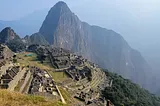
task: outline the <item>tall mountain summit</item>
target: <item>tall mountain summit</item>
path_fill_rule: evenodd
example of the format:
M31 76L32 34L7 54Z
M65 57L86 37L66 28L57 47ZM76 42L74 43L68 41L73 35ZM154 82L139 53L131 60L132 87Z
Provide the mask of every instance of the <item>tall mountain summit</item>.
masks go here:
M126 78L130 79L135 82L141 85L141 86L149 89L150 88L146 85L149 85L149 77L145 74L150 72L150 68L145 60L138 51L135 50L131 48L121 35L111 30L106 29L98 26L90 25L86 22L82 22L74 13L73 14L67 5L67 4L61 1L54 5L50 10L39 31L45 38L50 44L53 44L53 46L58 47L65 48L83 56L88 59L98 64L102 67L107 69L110 71L115 72L121 75Z
M51 44L53 43L53 35L56 31L57 27L59 24L61 17L61 16L65 16L67 19L66 15L67 16L69 17L72 13L68 7L67 4L61 1L59 2L53 7L52 7L47 16L44 22L43 23L42 27L40 29L40 33L45 35L46 40Z

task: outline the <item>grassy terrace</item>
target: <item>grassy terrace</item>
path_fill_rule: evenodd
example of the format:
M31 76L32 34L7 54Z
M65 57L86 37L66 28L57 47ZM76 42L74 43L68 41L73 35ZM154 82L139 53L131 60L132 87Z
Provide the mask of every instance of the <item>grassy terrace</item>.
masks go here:
M68 75L67 77L66 73L62 72L55 72L49 71L49 72L53 78L56 82L62 82L68 79Z
M0 106L67 106L69 105L65 105L58 101L48 101L43 98L44 97L35 96L25 95L15 92L9 92L6 90L1 90L0 88Z
M34 53L24 52L26 53L19 53L17 56L18 59L17 60L18 63L20 63L20 65L24 66L28 66L28 65L32 66L36 66L42 69L50 70L53 69L53 68L48 58L47 57L43 64L39 61L37 59L37 55ZM33 54L30 56L26 56L26 54Z

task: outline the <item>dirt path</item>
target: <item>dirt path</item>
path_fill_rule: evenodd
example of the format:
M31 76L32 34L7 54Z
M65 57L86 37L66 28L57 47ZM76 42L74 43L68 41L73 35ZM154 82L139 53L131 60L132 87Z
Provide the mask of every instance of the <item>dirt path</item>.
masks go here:
M63 104L67 104L60 91L57 85L56 84L56 89L57 89L60 96L61 100Z

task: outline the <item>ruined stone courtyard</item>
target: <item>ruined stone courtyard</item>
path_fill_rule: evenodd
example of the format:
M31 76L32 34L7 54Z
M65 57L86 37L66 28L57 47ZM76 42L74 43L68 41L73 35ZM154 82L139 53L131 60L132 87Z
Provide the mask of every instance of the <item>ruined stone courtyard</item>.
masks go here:
M25 94L29 94L41 96L45 97L47 99L60 101L65 104L69 103L73 105L74 106L78 103L80 106L87 105L92 106L98 105L103 106L105 103L104 98L101 98L100 90L103 90L106 86L110 87L110 81L106 78L105 74L96 64L92 63L85 59L81 56L79 56L61 48L44 48L44 51L41 53L26 52L22 53L16 55L17 63L13 63L9 60L5 63L11 64L3 70L4 65L1 69L0 86L3 89L8 89L9 91L13 91L20 92ZM42 64L41 62L43 61L38 60L37 57L39 55L45 55L46 57ZM33 54L33 56L28 56L25 54ZM10 58L13 59L13 55L11 55ZM63 75L59 75L59 73L63 73ZM58 77L54 76L57 75ZM56 81L59 80L60 78L60 81Z

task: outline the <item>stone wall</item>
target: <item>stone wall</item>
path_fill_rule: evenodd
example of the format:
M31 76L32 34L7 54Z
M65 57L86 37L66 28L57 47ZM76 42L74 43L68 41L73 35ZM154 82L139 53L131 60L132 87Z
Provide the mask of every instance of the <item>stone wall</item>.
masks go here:
M23 91L31 77L31 75L32 75L30 71L28 71L23 84L21 87L19 92L23 93ZM28 86L30 86L29 84ZM25 92L25 91L24 90L24 92Z
M8 90L13 91L14 91L14 89L17 85L20 79L21 80L22 79L26 71L25 68L21 70L20 68L20 70L14 78L8 85L8 87L9 85Z

